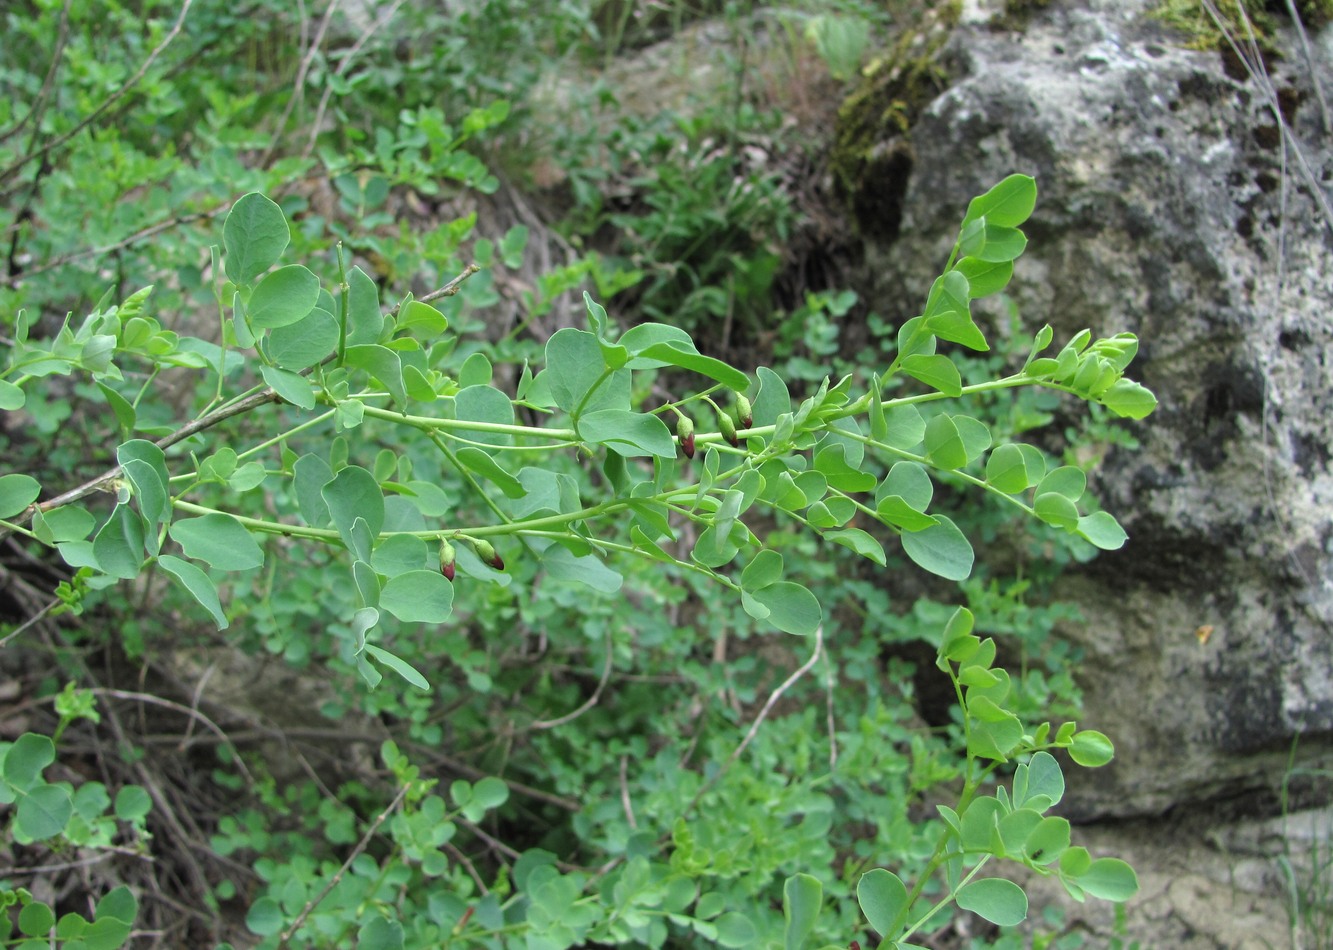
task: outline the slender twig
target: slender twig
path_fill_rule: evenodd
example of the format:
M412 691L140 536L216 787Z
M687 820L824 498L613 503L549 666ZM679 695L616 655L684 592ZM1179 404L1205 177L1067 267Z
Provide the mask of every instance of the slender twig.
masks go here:
M681 818L689 814L704 796L729 770L756 736L760 727L781 697L803 676L811 670L819 659L823 651L823 631L821 623L815 630L815 646L810 658L789 676L786 680L773 690L752 723L745 736L718 770L702 783L695 795L681 813Z
M32 152L21 157L0 172L0 182L4 181L20 168L32 161L43 157L64 144L94 122L112 106L131 91L140 81L165 49L179 34L194 0L183 0L178 16L168 33L151 52L135 73L92 112L71 129Z
M40 131L40 120L49 98L69 34L69 15L73 0L65 0L61 12L60 20L57 30L57 38L50 65L42 86L32 107L14 126L0 134L0 144L18 134L31 122L35 121L35 134Z
M378 815L357 845L320 893L308 901L296 919L280 936L278 947L282 948L286 947L296 932L303 926L305 921L317 905L336 887L352 864L366 849L380 827L401 804L412 784L406 782L386 809Z
M18 274L5 277L3 283L12 287L32 277L58 268L77 260L109 254L122 250L144 239L173 228L203 219L208 219L216 217L229 209L230 205L214 209L177 216L142 229L117 242L107 245L85 249L56 258L40 266L25 270Z
M90 689L93 694L154 705L180 712L193 720L199 721L233 752L235 763L250 785L254 786L254 779L242 760L238 750L222 729L209 717L195 709L177 702L145 693L100 687ZM183 738L180 747L184 748Z
M275 128L273 138L258 163L259 167L266 167L279 145L288 121L297 104L304 101L305 83L311 65L323 42L339 0L330 0L313 40L309 44L298 68L293 84L293 91ZM306 22L303 16L301 32L306 33Z
M395 0L361 35L346 52L341 63L335 72L335 76L342 77L347 73L361 50L374 34L394 16L406 0ZM310 133L302 158L308 158L313 151L333 89L332 84L326 84L312 122L310 124Z
M44 606L35 614L21 624L0 640L0 648L4 647L12 640L39 622L53 609L61 603L60 598L55 598Z
M621 801L628 823L631 829L637 830L638 826L636 820L628 787L627 772L628 756L622 755L619 762L619 781Z
M613 637L608 633L606 639L606 653L604 665L601 677L592 695L582 704L571 712L554 719L534 721L529 728L536 730L547 730L566 724L578 718L596 705L610 677L613 664L614 648Z
M263 389L189 423L173 433L158 440L155 444L164 449L235 416L243 414L265 404L281 400L273 389ZM19 525L27 523L35 509L46 511L77 501L95 492L103 490L113 481L121 476L123 469L118 464L91 480L52 499L33 506L12 520ZM8 532L0 531L0 538Z
M825 651L824 660L825 673L826 723L830 747L829 754L829 765L830 771L835 771L838 757L838 750L836 737L833 695L834 691L833 670L829 655Z
M477 871L471 860L460 850L450 842L445 842L442 846L467 872L479 889L480 893L484 896L490 893L489 889Z
M1323 130L1326 134L1333 130L1333 123L1330 119L1330 109L1319 78L1319 71L1315 65L1307 32L1296 7L1294 0L1286 0L1286 6L1299 39L1302 51L1310 77L1311 84L1320 107L1320 114Z

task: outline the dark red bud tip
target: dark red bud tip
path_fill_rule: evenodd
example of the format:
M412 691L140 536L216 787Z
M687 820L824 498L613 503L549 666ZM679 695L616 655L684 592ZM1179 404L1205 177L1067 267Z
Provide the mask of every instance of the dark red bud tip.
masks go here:
M678 415L676 430L682 450L687 458L693 459L695 453L695 429L693 421L684 415Z
M736 426L731 417L727 412L719 411L718 416L719 428L721 433L728 443L735 447L739 447L739 438L737 432Z
M743 395L737 393L736 398L736 408L739 427L743 429L748 429L753 427L753 419L752 406L749 399Z
M853 940L849 945L848 950L861 950L860 944L858 940Z
M496 570L504 570L504 562L493 546L488 542L484 540L477 540L473 542L475 550L479 558Z
M454 581L456 573L456 566L453 562L448 564L442 565L441 570L442 575L449 581Z

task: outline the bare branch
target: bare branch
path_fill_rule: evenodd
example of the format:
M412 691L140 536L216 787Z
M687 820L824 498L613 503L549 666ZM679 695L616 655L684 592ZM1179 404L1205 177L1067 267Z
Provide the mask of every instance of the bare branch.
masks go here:
M366 849L380 827L401 804L411 786L408 782L402 786L393 800L385 810L380 813L352 852L320 893L308 901L294 922L281 934L278 946L282 948L286 947L295 933L299 930L315 907L336 887L352 864Z

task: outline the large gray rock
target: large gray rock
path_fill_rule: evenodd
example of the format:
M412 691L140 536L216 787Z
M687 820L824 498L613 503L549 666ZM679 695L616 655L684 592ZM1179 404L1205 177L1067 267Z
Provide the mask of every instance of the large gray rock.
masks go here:
M1188 51L1136 1L1048 6L1020 30L995 29L988 11L969 7L942 54L953 80L905 134L912 155L898 240L867 252L874 302L924 300L925 280L946 257L967 199L1014 170L1035 175L1042 194L1011 292L1031 329L1051 322L1058 342L1086 326L1099 335L1132 329L1144 342L1132 373L1156 391L1161 409L1135 429L1143 448L1111 451L1096 476L1095 490L1131 533L1128 546L1083 568L1061 593L1082 603L1088 624L1069 633L1086 648L1087 723L1114 735L1119 753L1116 763L1075 787L1074 808L1082 816L1142 814L1274 788L1295 738L1300 761L1327 759L1333 727L1333 309L1333 218L1327 206L1333 163L1328 127L1294 34L1277 37L1287 54L1270 64L1272 86L1246 78L1217 54ZM1316 199L1269 103L1273 88L1322 195ZM1333 28L1313 38L1314 75L1333 82Z

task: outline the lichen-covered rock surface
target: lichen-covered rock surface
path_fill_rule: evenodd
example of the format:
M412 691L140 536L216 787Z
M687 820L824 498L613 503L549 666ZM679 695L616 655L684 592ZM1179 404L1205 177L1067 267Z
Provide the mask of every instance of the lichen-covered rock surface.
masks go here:
M924 299L925 279L946 256L966 199L1013 170L1033 174L1042 190L1029 246L1010 291L1030 329L1051 322L1058 341L1087 326L1098 335L1131 328L1145 342L1135 369L1162 401L1157 414L1135 428L1140 451L1111 451L1098 472L1096 490L1131 533L1127 548L1082 568L1060 594L1080 602L1089 623L1069 633L1086 649L1087 720L1116 737L1118 760L1074 789L1072 817L1141 816L1241 799L1258 812L1272 806L1294 741L1297 763L1326 764L1333 732L1333 473L1333 214L1329 207L1333 160L1328 118L1311 77L1333 78L1333 28L1311 36L1308 62L1293 31L1277 34L1267 81L1248 77L1234 57L1184 49L1184 39L1147 15L1149 3L1100 0L1038 8L1018 31L993 8L969 4L942 55L952 81L905 134L912 152L898 240L867 250L868 297L883 307Z

